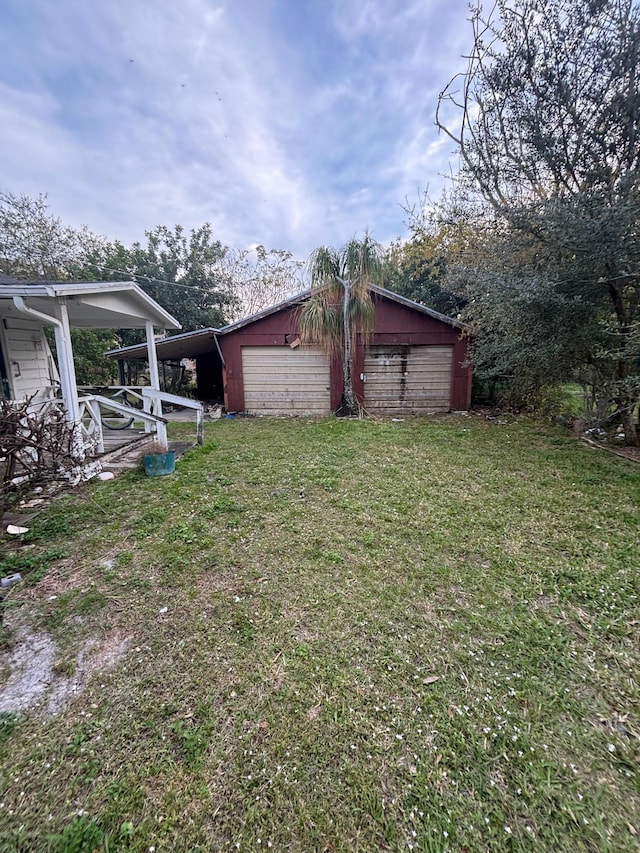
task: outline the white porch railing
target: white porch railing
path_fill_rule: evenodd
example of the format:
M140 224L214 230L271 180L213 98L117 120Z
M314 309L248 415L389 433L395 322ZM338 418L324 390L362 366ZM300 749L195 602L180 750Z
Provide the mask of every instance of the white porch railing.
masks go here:
M95 442L97 453L104 453L105 449L101 408L110 413L116 413L143 422L147 433L155 431L159 441L166 445L166 426L167 420L161 415L138 409L110 398L95 394L90 394L78 398L80 413L80 423L82 431L90 441Z
M145 433L155 433L157 440L166 447L167 443L166 425L169 420L162 414L162 403L196 410L197 444L203 445L204 407L199 401L159 391L148 386L136 386L135 390L130 387L120 386L104 388L109 392L115 391L114 396L108 397L102 394L87 393L78 397L79 417L79 436L82 440L89 455L105 453L104 428L103 418L116 415L128 418L133 422L143 422ZM33 407L43 414L50 409L58 414L64 410L62 401L58 396L45 400L34 401ZM118 396L131 396L142 402L141 410L118 399Z
M150 411L153 406L160 415L162 402L195 410L196 412L197 434L197 441L198 445L203 445L204 426L204 406L198 401L159 391L150 387L144 386L142 390L145 411ZM166 419L163 423L159 424L156 431L158 440L166 445Z

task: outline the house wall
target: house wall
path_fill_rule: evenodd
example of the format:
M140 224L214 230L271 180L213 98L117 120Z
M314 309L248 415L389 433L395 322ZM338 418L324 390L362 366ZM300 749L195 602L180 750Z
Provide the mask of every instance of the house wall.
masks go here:
M11 397L18 400L34 395L39 399L46 395L47 391L58 378L57 370L43 328L37 321L22 314L7 300L0 300L0 340L5 358L5 365L9 380Z
M453 346L451 395L450 406L451 410L467 410L470 404L472 369L466 363L468 355L468 340L461 337L461 331L447 323L375 294L375 329L370 341L373 345L395 344L416 345L448 345ZM298 338L298 307L289 307L221 336L219 340L225 363L223 378L226 411L243 411L245 407L242 371L242 346L288 346ZM361 401L364 396L364 347L360 341L354 351L354 389ZM342 394L342 371L340 359L336 358L331 366L331 409L338 409Z

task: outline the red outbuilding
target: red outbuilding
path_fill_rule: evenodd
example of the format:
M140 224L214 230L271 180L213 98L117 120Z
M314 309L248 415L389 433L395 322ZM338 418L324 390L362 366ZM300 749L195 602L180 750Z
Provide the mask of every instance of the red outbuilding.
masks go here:
M188 357L196 359L198 398L205 400L223 398L226 411L268 416L299 415L326 416L339 407L342 395L342 368L340 357L330 359L319 346L303 345L299 337L299 308L311 295L306 291L277 305L219 329L207 329L170 337L156 344L158 359L172 360ZM365 347L359 339L354 349L353 382L356 395L367 413L383 415L424 414L428 413L467 410L470 404L472 370L469 361L468 327L460 322L378 286L370 285L375 311L374 330ZM121 360L145 356L141 348L130 347L109 353Z

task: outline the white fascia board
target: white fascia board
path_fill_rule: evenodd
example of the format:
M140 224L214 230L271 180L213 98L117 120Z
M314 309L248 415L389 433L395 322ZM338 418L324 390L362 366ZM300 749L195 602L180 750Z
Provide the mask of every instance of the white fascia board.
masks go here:
M145 321L150 320L156 328L171 329L181 329L181 323L133 282L75 282L71 283L57 282L44 282L31 284L12 284L0 286L0 298L18 296L27 299L36 297L53 299L57 297L68 299L76 298L80 306L84 302L90 307L111 312L108 298L120 293L124 298L116 312L126 316L135 317L140 321L135 327L144 327ZM115 321L113 317L107 322L105 327L111 327ZM122 327L127 327L123 318ZM111 305L115 305L115 301L111 301ZM91 325L96 326L95 320Z

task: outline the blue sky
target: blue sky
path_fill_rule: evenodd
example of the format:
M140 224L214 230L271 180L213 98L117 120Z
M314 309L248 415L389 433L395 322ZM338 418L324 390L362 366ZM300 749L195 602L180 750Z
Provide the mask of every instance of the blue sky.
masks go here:
M451 142L437 134L433 119L438 92L465 63L460 57L470 45L467 0L95 0L3 0L0 9L0 191L31 194L48 193L51 211L69 225L87 224L93 231L130 243L158 224L196 227L207 220L222 243L245 248L257 243L289 250L302 259L318 244L339 245L368 227L383 244L405 233L403 202L416 200L427 186L436 197L443 183L442 175L458 164Z

